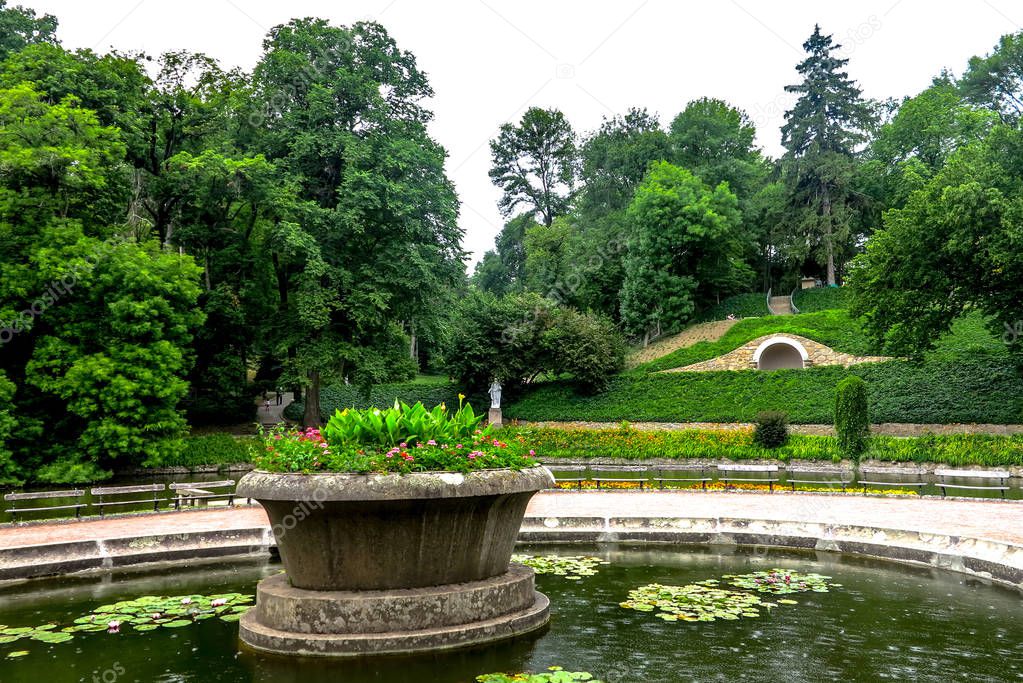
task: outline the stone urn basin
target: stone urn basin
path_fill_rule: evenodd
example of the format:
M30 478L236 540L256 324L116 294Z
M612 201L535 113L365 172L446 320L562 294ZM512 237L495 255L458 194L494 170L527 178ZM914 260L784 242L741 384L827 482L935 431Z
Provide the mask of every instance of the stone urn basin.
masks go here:
M535 591L533 570L509 564L528 501L537 491L553 486L554 480L548 469L538 465L524 470L498 469L466 473L428 472L405 474L292 473L248 472L238 484L237 496L255 499L266 509L287 575L271 577L258 584L256 607L241 619L241 639L253 648L280 654L323 655L392 654L454 648L511 637L542 627L550 618L547 598Z

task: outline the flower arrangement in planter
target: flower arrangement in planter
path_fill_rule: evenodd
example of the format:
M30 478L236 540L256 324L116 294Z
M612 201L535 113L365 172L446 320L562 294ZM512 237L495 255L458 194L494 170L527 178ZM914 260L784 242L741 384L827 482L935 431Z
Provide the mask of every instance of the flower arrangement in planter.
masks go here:
M242 477L236 495L257 500L265 509L287 574L265 578L257 588L257 607L241 619L240 639L255 649L282 654L341 656L417 652L467 646L520 635L541 628L549 619L549 600L535 591L532 568L510 562L527 504L536 492L554 485L552 474L537 462L523 435L503 442L460 397L458 409L452 413L443 404L433 408L396 402L392 409L338 410L321 430L274 429L264 434L264 449L254 461L258 468Z
M412 405L396 402L391 409L337 410L322 430L311 428L301 430L279 427L263 432L264 450L254 459L257 468L270 472L299 472L406 473L436 471L469 472L477 470L506 468L521 469L536 466L535 452L526 445L525 438L520 435L506 442L497 438L490 427L482 425L483 415L477 415L460 394L458 410L452 413L442 403L431 410L419 403Z

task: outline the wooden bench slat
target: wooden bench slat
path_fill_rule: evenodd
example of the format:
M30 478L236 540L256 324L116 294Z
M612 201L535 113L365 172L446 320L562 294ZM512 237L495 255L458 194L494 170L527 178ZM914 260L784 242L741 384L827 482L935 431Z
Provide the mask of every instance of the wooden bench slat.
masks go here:
M993 471L973 470L935 469L935 475L942 477L964 478L997 479L1007 479L1012 475L1007 471Z
M166 490L166 484L149 484L147 485L119 486L120 487L99 487L91 489L91 495L114 495L138 493L161 492Z
M171 490L192 489L205 488L221 488L235 485L235 480L222 480L224 481L204 482L187 482L171 483L168 488Z
M958 485L945 483L941 483L936 485L942 488L960 489L981 490L990 490L1005 491L1010 490L1010 486L990 486L968 485Z
M80 509L89 506L85 503L80 503L68 505L52 506L29 508L11 508L6 511L13 514L19 514L29 512L36 512L67 509Z
M142 499L128 500L92 502L91 505L99 508L111 506L141 504L156 504L165 502L165 499L157 498L152 499Z
M84 495L84 490L65 490L61 491L53 491L4 494L4 500L8 502L27 500L34 500L50 498L67 498L80 497Z
M716 467L720 471L751 472L775 472L779 471L779 467L776 465L727 465L720 464Z
M923 487L928 485L927 482L896 482L874 481L859 481L857 485L889 486L910 486Z

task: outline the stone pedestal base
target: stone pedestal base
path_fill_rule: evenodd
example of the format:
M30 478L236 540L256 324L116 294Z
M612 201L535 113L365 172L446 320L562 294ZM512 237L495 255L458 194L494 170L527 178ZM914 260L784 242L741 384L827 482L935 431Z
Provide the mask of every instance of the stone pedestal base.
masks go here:
M535 591L533 569L512 564L506 574L482 581L414 589L367 591L316 591L293 588L283 573L265 579L257 586L257 604L240 619L240 636L242 641L256 650L278 654L313 656L352 656L413 653L454 649L511 638L543 627L549 621L549 599Z
M503 424L502 408L490 408L488 415L488 423L495 428L500 428Z

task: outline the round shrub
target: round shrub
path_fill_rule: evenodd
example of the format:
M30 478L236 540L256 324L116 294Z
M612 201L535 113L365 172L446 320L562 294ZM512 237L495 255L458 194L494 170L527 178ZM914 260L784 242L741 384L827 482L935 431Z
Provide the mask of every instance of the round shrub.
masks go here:
M857 376L849 376L838 383L836 392L835 425L840 450L844 456L857 460L865 450L869 433L869 411L866 382Z
M789 438L788 415L782 411L764 411L757 415L753 439L756 444L765 448L777 448L786 444Z

